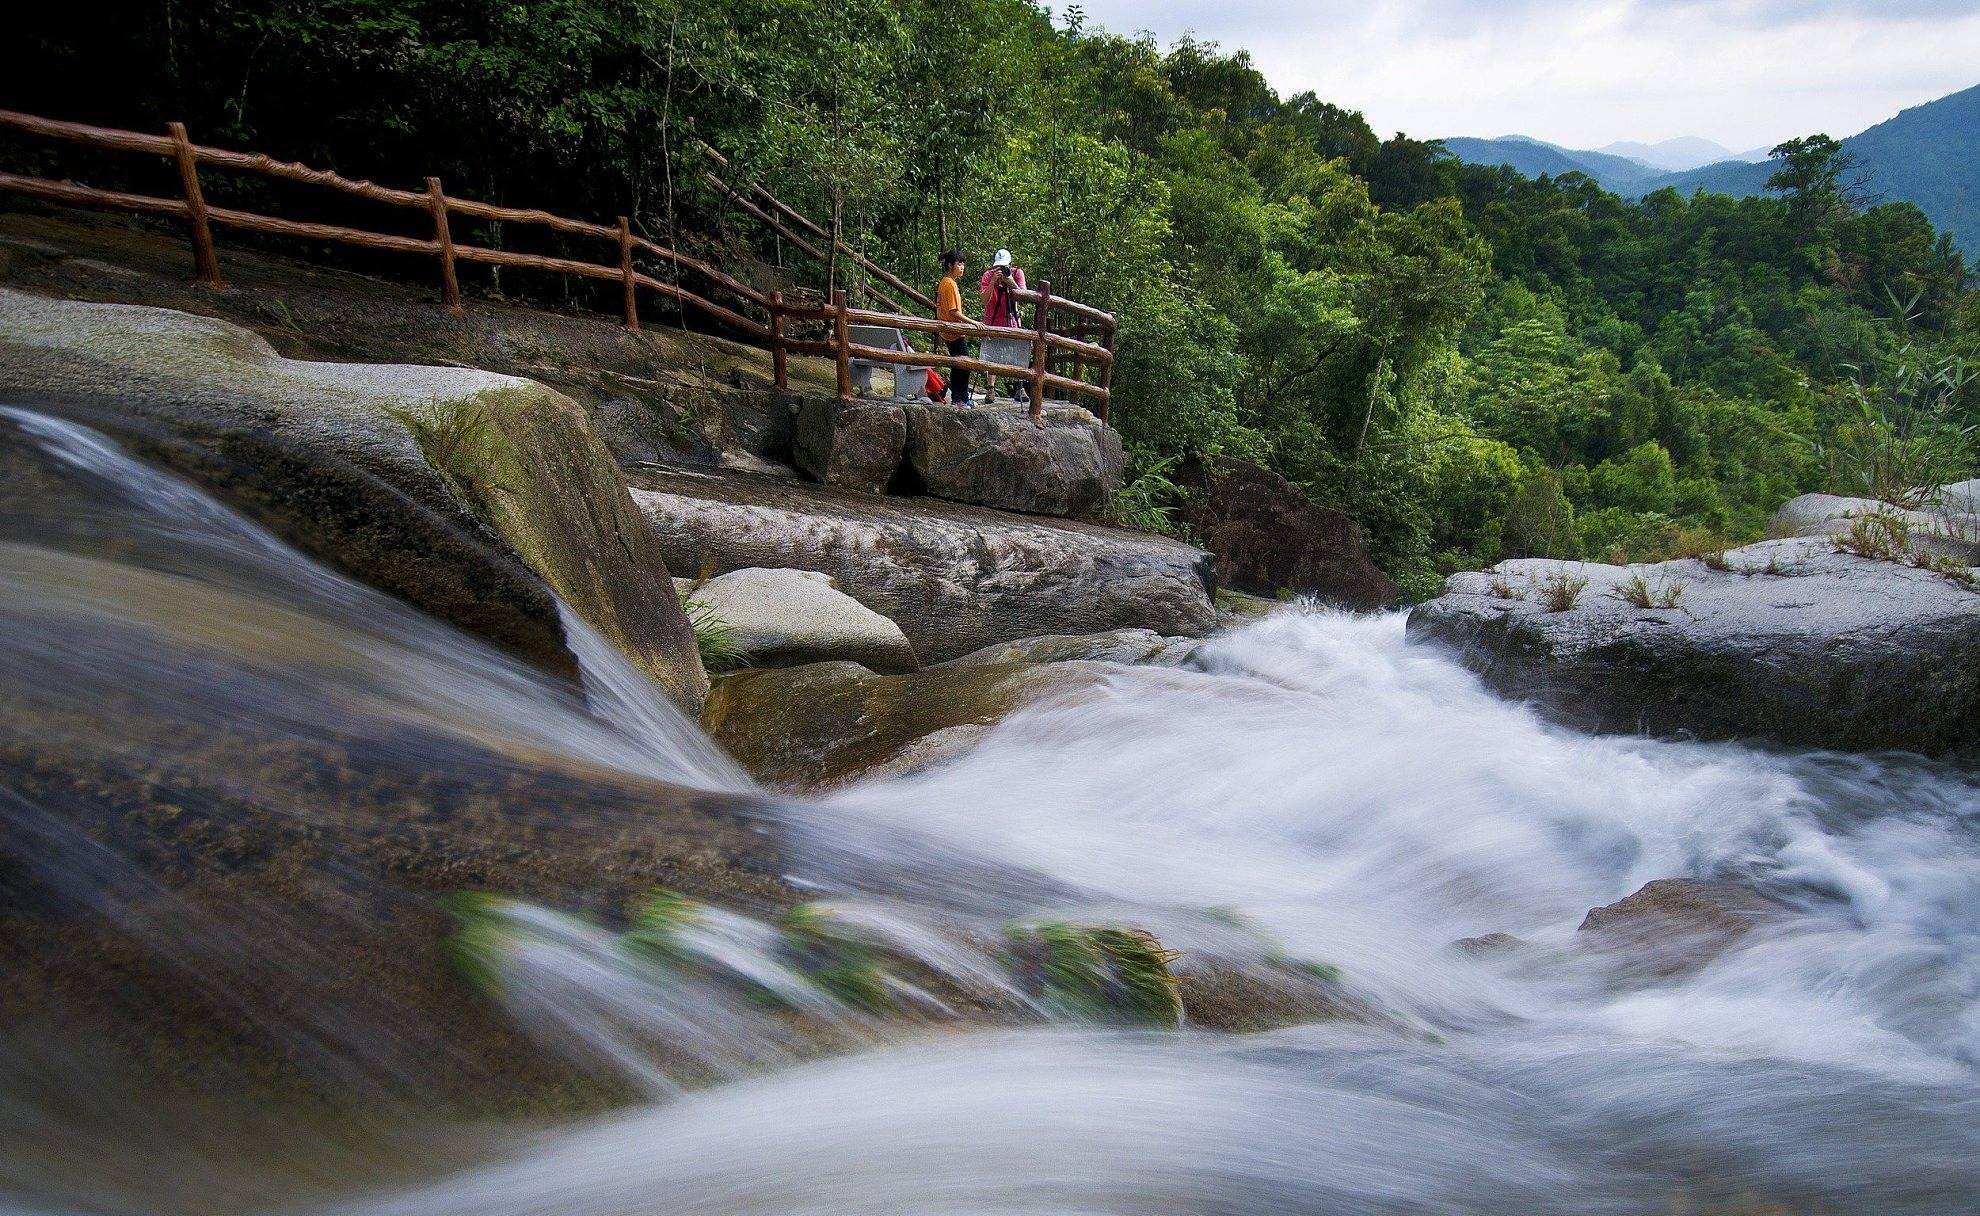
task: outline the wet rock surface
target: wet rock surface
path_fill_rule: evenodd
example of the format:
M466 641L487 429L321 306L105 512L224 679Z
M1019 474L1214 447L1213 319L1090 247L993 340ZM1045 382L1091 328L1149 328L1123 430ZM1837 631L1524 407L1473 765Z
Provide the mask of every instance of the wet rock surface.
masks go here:
M1010 663L932 668L911 674L887 676L844 662L740 672L716 680L702 722L705 729L758 780L783 789L804 790L827 788L893 763L890 774L925 768L973 744L984 730L1022 705L1048 697L1077 697L1101 685L1115 665L1075 661L1044 666ZM906 763L894 763L919 744L919 750Z
M706 686L689 628L666 578L665 562L584 412L566 397L531 381L469 369L284 360L257 334L228 323L162 309L73 302L0 290L0 392L12 398L64 407L219 494L306 551L337 568L561 673L573 673L552 591L687 706L698 706Z
M1149 629L1127 629L1087 635L1049 635L997 644L947 662L944 667L973 666L1013 662L1048 663L1086 660L1173 667L1183 665L1202 643L1199 639L1163 636Z
M1980 739L1980 592L1939 572L1842 553L1826 538L1766 541L1724 554L1722 570L1691 559L1629 568L1533 559L1502 563L1491 571L1452 575L1440 597L1412 610L1409 636L1446 645L1502 695L1532 699L1555 719L1586 729L1719 739L1746 738L1848 750L1901 749L1937 755ZM1675 597L1670 607L1638 607L1624 597L1636 578L1653 596ZM1554 611L1548 589L1586 579L1569 607Z
M1748 888L1729 882L1693 879L1660 879L1649 883L1620 901L1590 910L1578 929L1583 944L1613 957L1622 976L1640 978L1665 978L1701 967L1751 933L1784 915L1783 908Z
M943 663L989 645L1047 634L1095 633L1142 627L1166 635L1200 635L1216 622L1207 585L1207 554L1167 538L1074 521L1010 514L927 498L889 498L756 476L658 466L628 469L634 500L650 521L667 565L681 573L760 567L816 570L832 575L839 589L900 625L923 663Z

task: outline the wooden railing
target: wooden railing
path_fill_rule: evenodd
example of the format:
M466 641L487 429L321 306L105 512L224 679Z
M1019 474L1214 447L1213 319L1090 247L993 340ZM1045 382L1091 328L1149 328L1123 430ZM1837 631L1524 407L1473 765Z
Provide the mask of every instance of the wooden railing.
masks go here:
M1048 383L1077 392L1083 391L1098 397L1104 421L1111 387L1117 323L1112 313L1050 293L1048 282L1038 291L1019 289L1012 294L1021 302L1034 305L1049 331L1073 338L1092 338L1096 341L1051 345L1054 351L1068 351L1069 375L1048 377ZM833 260L821 243L930 314L936 309L933 299L880 266L787 203L759 182L742 178L739 188L713 169L703 173L703 180L723 197L766 225L773 233L813 259L828 264ZM735 171L730 160L706 142L695 137L694 146L725 173ZM865 289L892 308L897 318L906 312L899 300L885 291L869 285ZM941 328L976 336L1001 336L984 330L950 325ZM1083 380L1083 372L1090 366L1098 382L1075 390L1067 386ZM1071 314L1070 322L1054 321L1050 315L1055 308ZM898 328L917 328L899 323Z
M707 262L633 233L625 215L606 225L447 195L438 178L427 177L420 192L392 188L273 158L192 143L182 123L170 123L162 136L62 121L0 110L0 127L103 149L161 156L176 165L181 197L160 197L90 187L69 181L0 172L0 190L75 205L172 216L186 221L193 250L196 281L215 288L223 286L213 233L216 227L345 244L359 248L432 257L438 261L442 305L453 311L462 309L456 266L463 262L545 271L620 282L623 325L638 332L640 288L713 319L771 353L776 388L788 390L788 354L820 355L835 360L839 397L852 397L851 360L967 370L1030 383L1035 417L1049 388L1093 398L1105 421L1111 392L1113 318L1102 311L1051 297L1048 283L1021 297L1035 304L1038 324L1030 329L941 324L902 312L879 312L849 307L843 291L833 291L829 305L791 303L778 292L764 293ZM433 236L419 238L212 206L204 199L200 167L211 166L322 188L379 204L424 212L430 218ZM967 337L1016 338L1031 343L1031 363L1023 367L940 353L886 350L853 343L847 333L851 323L923 332L952 331ZM613 262L594 262L456 242L450 221L455 218L538 226L563 235L600 239L617 247ZM642 253L672 266L676 277L691 270L734 298L734 308L639 270L635 259ZM1096 344L1050 328L1050 313L1056 307L1105 324L1106 341ZM1047 370L1054 351L1100 370L1098 384ZM795 335L790 322L823 322L823 340ZM889 274L885 278L919 302L926 299Z

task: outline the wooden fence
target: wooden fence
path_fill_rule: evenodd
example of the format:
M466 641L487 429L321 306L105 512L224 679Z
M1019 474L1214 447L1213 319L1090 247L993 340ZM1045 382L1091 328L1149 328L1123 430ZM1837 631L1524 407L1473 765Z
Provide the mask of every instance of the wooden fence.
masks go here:
M186 221L193 250L196 281L216 288L222 285L213 232L216 226L435 258L438 262L441 301L450 311L462 309L456 265L465 262L566 274L621 283L623 325L637 332L641 288L712 319L771 353L776 387L788 389L788 354L817 355L835 360L839 397L852 397L851 361L960 369L1030 384L1033 415L1038 417L1048 389L1094 400L1103 422L1109 415L1114 319L1109 313L1051 295L1049 282L1020 296L1035 306L1036 325L1026 329L944 324L900 311L882 312L850 307L842 289L816 305L785 300L781 292L763 292L707 262L634 234L625 215L606 225L451 196L430 176L419 191L392 188L265 156L195 144L182 123L170 123L164 136L80 124L0 109L0 127L108 150L156 155L175 163L181 196L172 198L101 189L63 180L0 172L0 189L65 204L170 216ZM423 212L430 218L432 237L420 238L210 206L200 186L203 165L323 188L379 204ZM611 262L592 262L461 243L452 236L452 217L537 226L557 233L609 242L617 251ZM969 338L1009 338L1028 342L1032 356L1026 367L934 352L884 350L851 342L851 324L892 327L911 332L951 331ZM640 254L701 277L736 301L731 307L639 270ZM1052 330L1051 316L1055 308L1102 327L1103 343ZM737 195L750 211L790 235L774 215L798 215L778 202L768 211ZM858 261L919 303L927 298L859 257ZM791 322L822 323L822 339L794 334ZM1054 353L1072 361L1072 376L1049 370ZM1089 384L1078 373L1090 365L1101 382Z
M936 306L933 299L877 264L786 203L760 183L744 179L740 189L712 170L703 173L703 181L746 213L764 223L775 234L814 260L830 264L832 256L818 246L822 243L891 289L932 314ZM1049 281L1038 291L1019 289L1012 294L1048 317L1053 309L1063 310L1072 316L1070 322L1048 321L1051 333L1064 337L1095 340L1075 346L1054 344L1048 354L1048 366L1057 360L1070 364L1068 380L1082 381L1089 366L1095 372L1102 417L1106 418L1115 347L1116 321L1111 313L1051 294ZM723 172L735 169L730 160L698 137L692 143ZM900 315L907 311L888 291L869 285L866 289ZM1089 357L1088 352L1097 347L1104 352L1098 357Z

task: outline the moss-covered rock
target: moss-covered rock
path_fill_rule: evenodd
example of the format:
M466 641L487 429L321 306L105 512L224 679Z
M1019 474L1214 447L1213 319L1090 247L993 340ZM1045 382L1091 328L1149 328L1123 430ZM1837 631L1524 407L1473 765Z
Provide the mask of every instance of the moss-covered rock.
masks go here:
M0 393L83 415L151 459L195 479L322 561L561 674L574 672L552 591L685 705L696 709L705 693L705 677L654 537L635 507L610 455L575 402L533 381L462 368L320 363L283 359L260 336L232 324L168 310L59 300L0 290Z
M814 789L838 784L895 760L924 739L994 723L1024 703L1048 696L1075 696L1096 686L1116 665L1071 661L1044 666L1010 663L935 668L887 677L846 661L789 668L742 671L716 680L703 716L703 726L758 780L789 789ZM960 732L948 736L965 742L975 735Z

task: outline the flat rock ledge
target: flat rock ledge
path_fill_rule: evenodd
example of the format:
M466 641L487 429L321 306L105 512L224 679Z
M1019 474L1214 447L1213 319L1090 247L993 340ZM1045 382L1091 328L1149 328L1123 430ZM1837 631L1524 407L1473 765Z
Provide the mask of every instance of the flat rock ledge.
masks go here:
M838 589L898 624L923 663L941 663L992 645L1050 634L1085 634L1143 628L1165 636L1202 636L1215 626L1208 553L1167 538L1076 521L1012 514L932 499L879 496L773 478L658 466L635 466L627 471L634 500L651 524L667 567L682 573L720 573L748 567L812 570L831 575Z
M1707 739L1752 739L1843 750L1901 749L1935 756L1980 740L1980 591L1940 572L1839 552L1830 539L1770 540L1724 553L1721 570L1694 559L1628 567L1527 559L1450 577L1441 596L1414 609L1407 624L1411 639L1445 644L1501 695L1530 699L1553 719L1581 729ZM1556 611L1548 596L1559 580L1587 580L1572 606ZM1668 607L1638 608L1625 597L1637 580Z

